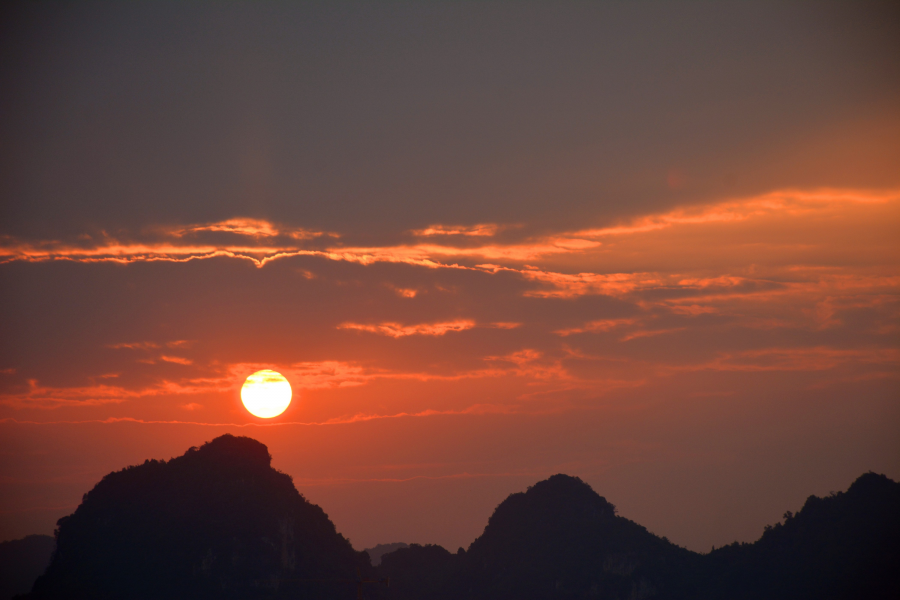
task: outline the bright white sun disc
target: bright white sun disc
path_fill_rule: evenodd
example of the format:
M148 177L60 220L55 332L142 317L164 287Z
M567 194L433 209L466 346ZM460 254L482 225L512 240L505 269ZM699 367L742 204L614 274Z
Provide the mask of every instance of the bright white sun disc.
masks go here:
M290 385L286 378L276 371L268 370L262 370L249 375L243 385L241 391L241 399L247 410L256 417L265 418L273 418L283 413L291 402L292 392Z

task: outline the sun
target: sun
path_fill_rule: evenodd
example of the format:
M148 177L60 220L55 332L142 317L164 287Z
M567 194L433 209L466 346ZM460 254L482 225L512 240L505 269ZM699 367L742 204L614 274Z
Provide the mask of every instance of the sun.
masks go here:
M260 370L247 377L241 389L241 399L247 410L256 417L265 418L273 418L283 413L290 404L292 396L291 386L285 377L276 371L268 370Z

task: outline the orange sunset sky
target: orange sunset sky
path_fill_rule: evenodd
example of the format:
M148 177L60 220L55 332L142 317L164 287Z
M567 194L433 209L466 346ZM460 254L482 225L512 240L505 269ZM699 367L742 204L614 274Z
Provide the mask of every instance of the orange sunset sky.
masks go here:
M0 47L0 540L51 532L105 473L152 458L169 458L224 433L256 437L309 500L320 505L357 549L398 541L468 547L503 498L557 472L579 476L618 507L619 513L694 551L754 538L809 496L842 489L869 469L900 479L900 10L888 3L203 3L47 4L36 2L3 8ZM285 413L272 419L253 418L240 403L240 387L248 374L273 368L289 380L295 397Z

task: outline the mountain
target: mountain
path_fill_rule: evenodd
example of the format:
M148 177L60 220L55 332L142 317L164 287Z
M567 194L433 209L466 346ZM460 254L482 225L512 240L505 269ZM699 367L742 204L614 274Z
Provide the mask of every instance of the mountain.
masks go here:
M578 478L559 474L532 486L525 492L511 495L496 508L482 535L471 544L468 550L453 554L438 546L412 546L383 556L379 573L392 579L391 595L399 600L413 600L417 598L506 600L597 598L685 598L698 567L699 556L654 535L638 524L616 515L616 508Z
M394 542L396 543L383 544L379 544L372 548L370 548L363 550L369 555L372 566L378 566L381 562L382 556L385 554L390 553L402 548L409 548L408 544L400 542Z
M767 528L761 539L751 544L733 544L704 555L682 549L652 534L638 524L616 515L615 507L577 478L558 474L508 498L497 507L483 533L469 548L453 554L438 546L413 546L383 555L379 573L391 579L391 597L400 600L452 600L559 599L594 598L606 600L646 599L665 600L822 600L893 600L900 597L900 483L870 472L857 479L847 491L822 498L811 496L797 514L785 513L785 522Z
M475 540L465 554L464 573L473 598L514 599L602 597L617 598L670 597L677 594L682 584L681 571L690 568L694 556L690 552L652 534L640 525L617 515L615 507L579 478L559 474L536 484L523 493L513 494L497 507L480 538Z
M8 600L17 594L21 594L29 591L38 576L44 572L51 559L55 544L54 537L43 535L30 535L24 538L0 543L0 600Z
M358 578L391 578L391 587L367 583L362 597L389 600L640 600L828 600L851 599L884 600L900 598L900 485L881 474L865 473L845 491L822 498L811 496L797 514L785 513L784 522L768 527L755 544L736 543L703 555L685 550L616 514L616 508L579 478L559 474L512 495L498 505L482 533L468 548L452 553L437 545L386 544L370 550L382 560L377 568L370 566L370 554L354 551L319 507L309 503L297 492L290 477L273 469L267 448L253 439L224 435L169 461L152 461L109 474L87 494L75 513L58 521L55 552L45 574L38 578L28 599L202 599L354 598ZM53 541L43 536L0 544L0 566L9 567L5 556L47 556Z
M394 600L454 600L462 597L463 589L460 570L460 555L453 555L441 546L413 544L384 555L379 570L379 574L390 579L390 591L385 597Z
M322 581L295 581L299 579L355 579L359 568L364 575L371 574L368 556L354 550L319 507L306 501L296 490L290 477L272 468L267 447L249 438L224 435L169 461L152 460L105 476L85 497L75 513L58 521L57 549L45 574L37 580L29 599L125 598L142 599L172 598L320 598L353 597L354 583Z
M750 544L734 544L715 550L704 557L704 588L699 598L730 598L737 600L761 598L835 600L849 598L873 600L900 598L900 484L884 476L869 472L859 477L847 491L822 498L810 496L798 514L785 513L784 522L768 528L757 542Z

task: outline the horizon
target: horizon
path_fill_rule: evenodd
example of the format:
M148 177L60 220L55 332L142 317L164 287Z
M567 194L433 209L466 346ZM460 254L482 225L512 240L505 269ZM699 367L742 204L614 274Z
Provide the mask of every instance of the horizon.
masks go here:
M739 541L750 542L812 495L823 497L871 471L900 481L900 12L893 3L650 3L216 4L10 2L0 13L0 456L0 541L48 533L104 475L150 458L169 459L227 432L260 440L307 500L320 506L358 550L396 541L467 548L505 497L559 472L578 477L615 505L621 515L695 553ZM292 390L273 411L250 412L240 393L247 377L267 369L281 374Z

